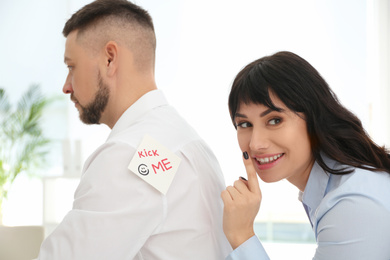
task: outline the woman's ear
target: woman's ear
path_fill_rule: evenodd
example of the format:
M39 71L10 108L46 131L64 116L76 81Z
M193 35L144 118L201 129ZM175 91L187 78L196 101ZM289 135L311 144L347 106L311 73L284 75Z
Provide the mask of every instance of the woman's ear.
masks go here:
M118 47L117 43L113 41L109 41L106 45L104 50L105 52L105 66L107 70L107 76L113 76L115 73L117 68L118 62Z

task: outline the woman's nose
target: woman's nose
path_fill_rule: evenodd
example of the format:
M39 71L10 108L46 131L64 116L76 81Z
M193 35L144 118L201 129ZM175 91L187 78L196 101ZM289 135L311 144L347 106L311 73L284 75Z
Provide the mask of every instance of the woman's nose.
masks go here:
M253 129L253 130L249 146L252 151L257 151L261 150L266 149L269 147L269 139L267 133L264 131Z

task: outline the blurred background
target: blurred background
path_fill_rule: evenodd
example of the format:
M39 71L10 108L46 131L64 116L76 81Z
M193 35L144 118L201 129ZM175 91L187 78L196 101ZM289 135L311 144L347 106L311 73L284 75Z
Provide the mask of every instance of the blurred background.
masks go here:
M233 79L240 69L253 60L283 50L295 52L314 66L327 81L342 103L359 117L367 131L378 144L390 147L390 0L243 0L239 1L227 0L139 0L134 2L148 10L153 18L157 37L156 79L158 87L164 91L169 101L194 127L215 152L225 176L226 184L230 185L240 176L245 174L234 128L231 123L227 106L227 99ZM74 191L77 186L84 161L108 137L109 129L105 126L87 126L79 122L78 113L67 96L62 94L62 87L68 71L63 61L65 39L61 32L66 21L75 11L91 1L83 0L0 0L0 88L5 89L11 103L15 104L33 83L39 85L45 96L54 100L43 113L42 124L44 136L50 139L50 147L45 167L32 174L20 174L15 180L3 205L3 224L11 226L18 225L44 225L46 236L55 228L72 205ZM299 190L286 182L269 184L261 183L263 201L256 225L256 233L262 240L272 259L283 258L282 254L293 255L298 259L311 259L315 247L311 228L301 204L297 199Z

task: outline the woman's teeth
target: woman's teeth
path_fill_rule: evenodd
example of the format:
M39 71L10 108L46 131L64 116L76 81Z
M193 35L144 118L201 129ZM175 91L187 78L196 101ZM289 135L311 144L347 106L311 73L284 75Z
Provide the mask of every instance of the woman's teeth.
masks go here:
M270 163L276 160L282 156L284 154L277 154L279 155L270 156L272 157L256 158L256 160L261 164L265 164Z

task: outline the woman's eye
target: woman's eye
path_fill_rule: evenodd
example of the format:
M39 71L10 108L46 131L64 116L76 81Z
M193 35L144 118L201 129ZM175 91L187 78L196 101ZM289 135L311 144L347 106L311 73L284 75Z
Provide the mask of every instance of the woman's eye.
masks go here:
M271 125L276 125L280 123L281 121L281 119L279 118L275 118L270 120L267 122Z
M73 69L73 66L67 66L70 73Z
M241 122L243 123L239 123L238 122L237 127L243 128L247 128L253 126L249 123L247 122Z

